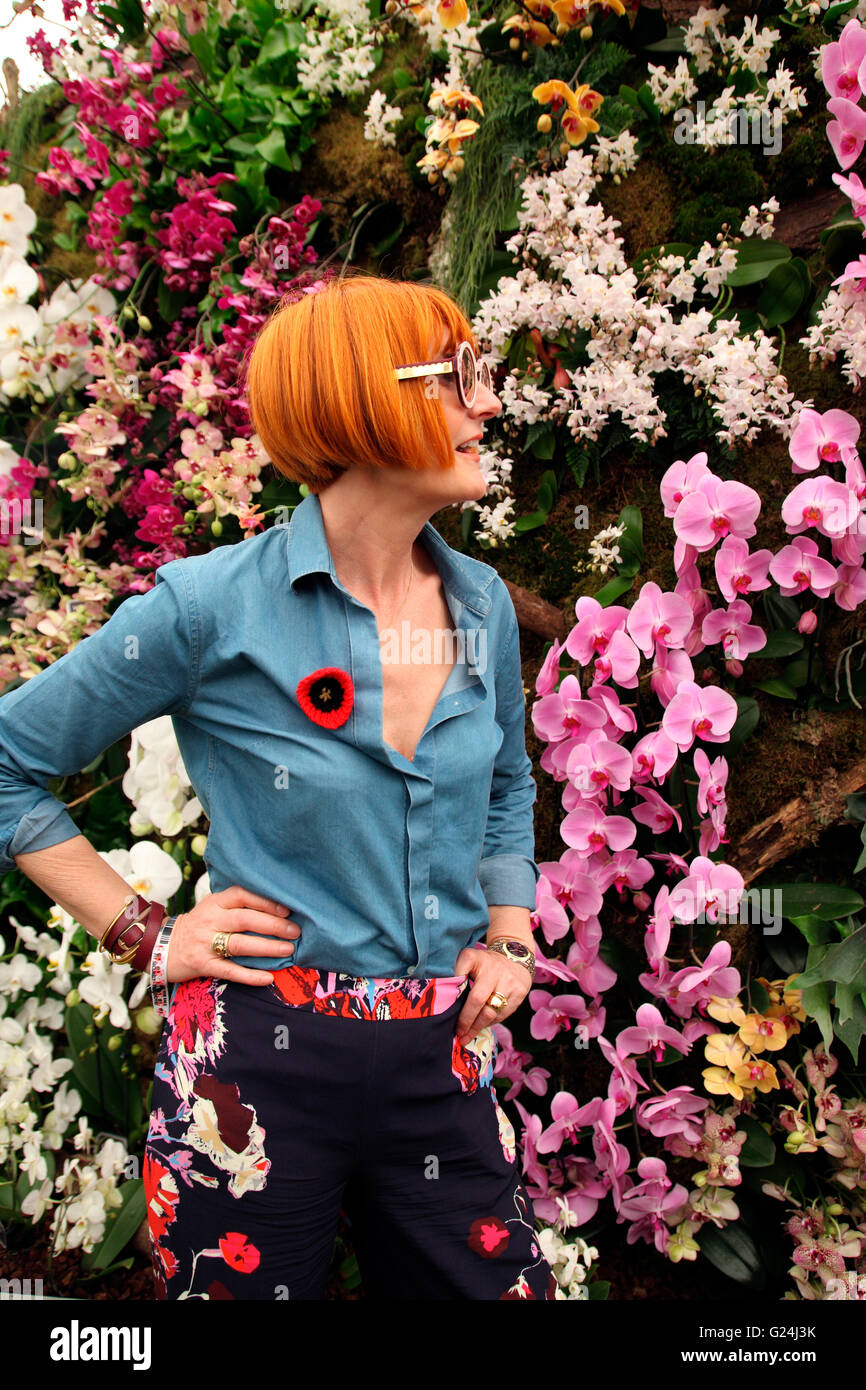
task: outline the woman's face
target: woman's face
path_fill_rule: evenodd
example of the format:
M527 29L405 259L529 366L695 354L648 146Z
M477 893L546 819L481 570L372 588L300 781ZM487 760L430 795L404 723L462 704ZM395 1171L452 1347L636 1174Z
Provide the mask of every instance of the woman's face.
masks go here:
M492 390L484 389L479 379L475 399L471 407L466 407L461 403L454 372L432 378L438 385L439 397L455 453L455 468L450 480L460 489L467 487L462 496L472 495L472 500L476 500L474 493L480 483L482 489L479 495L483 496L486 489L483 475L480 470L478 450L487 420L499 414L503 405ZM443 334L439 345L433 356L441 358L448 354L447 335Z

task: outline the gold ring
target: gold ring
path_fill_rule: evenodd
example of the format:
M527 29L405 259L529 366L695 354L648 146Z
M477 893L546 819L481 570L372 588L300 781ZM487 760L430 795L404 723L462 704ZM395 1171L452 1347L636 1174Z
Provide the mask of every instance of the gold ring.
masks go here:
M493 1008L498 1012L502 1010L508 1003L508 999L496 991L487 999L487 1005Z
M221 932L217 932L212 939L212 951L219 956L225 959L230 959L228 944L230 933Z

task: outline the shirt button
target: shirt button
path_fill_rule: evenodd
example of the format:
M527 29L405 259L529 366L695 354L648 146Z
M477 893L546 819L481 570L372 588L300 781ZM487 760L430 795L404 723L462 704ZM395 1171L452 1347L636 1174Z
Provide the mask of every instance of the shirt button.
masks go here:
M408 968L408 974L413 974L415 971L417 967L416 966L412 966Z

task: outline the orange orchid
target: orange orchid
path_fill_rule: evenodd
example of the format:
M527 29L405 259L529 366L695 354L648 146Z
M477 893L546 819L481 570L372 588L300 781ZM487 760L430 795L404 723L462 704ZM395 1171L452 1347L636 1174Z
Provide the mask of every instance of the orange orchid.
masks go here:
M587 22L588 4L575 3L575 0L554 0L553 7L557 17L559 24L569 29L583 25Z
M599 5L604 8L608 8L614 11L618 16L623 15L626 11L626 7L621 0L589 0L589 5Z
M768 1062L756 1058L752 1058L734 1069L734 1081L747 1090L758 1090L764 1093L780 1088L775 1068Z
M718 1033L709 1035L705 1038L705 1057L711 1063L728 1069L732 1072L748 1060L749 1054L742 1040L736 1035L731 1035Z
M437 7L437 14L442 28L451 30L466 22L469 16L469 11L465 0L439 0Z
M788 1039L788 1034L784 1022L776 1017L765 1016L759 1013L748 1014L739 1029L738 1035L753 1053L759 1053L765 1050L777 1051L786 1046Z

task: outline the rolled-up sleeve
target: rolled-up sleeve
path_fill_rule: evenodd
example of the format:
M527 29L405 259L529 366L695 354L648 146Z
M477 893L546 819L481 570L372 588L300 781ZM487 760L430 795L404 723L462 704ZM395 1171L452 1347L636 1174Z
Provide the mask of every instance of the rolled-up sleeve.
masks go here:
M495 670L496 718L503 731L503 740L497 754L493 773L488 814L478 878L488 906L499 905L524 906L534 911L536 904L536 886L540 873L534 858L534 821L533 808L536 798L536 786L525 742L525 712L518 625L510 595L504 590L510 617L502 653Z
M153 589L127 598L97 632L85 638L53 664L0 698L0 872L15 867L14 855L50 847L81 833L62 802L47 789L51 779L78 773L106 749L147 720L184 709L192 699L198 682L200 654L193 589L180 559L157 568Z

